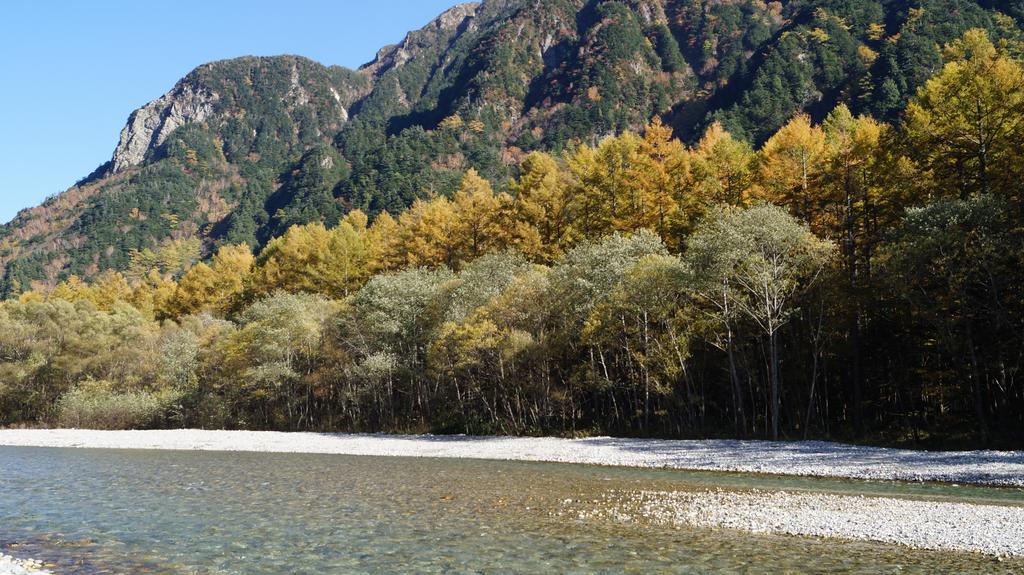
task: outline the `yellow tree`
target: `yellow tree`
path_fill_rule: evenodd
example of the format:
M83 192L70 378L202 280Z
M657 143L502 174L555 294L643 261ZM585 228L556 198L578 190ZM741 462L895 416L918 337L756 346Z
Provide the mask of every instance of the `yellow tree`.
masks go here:
M396 236L387 259L394 262L401 267L436 267L444 265L453 266L458 256L455 235L455 215L450 201L444 197L434 197L426 200L422 199L416 200L411 207L400 215Z
M174 316L174 297L177 290L177 282L165 276L155 269L151 269L146 275L133 285L130 302L134 307L150 317L158 319L166 319Z
M71 275L65 280L57 285L48 295L49 298L71 302L73 303L90 299L89 285L76 275Z
M604 138L596 148L580 147L570 158L568 164L575 181L573 197L577 229L584 237L599 237L616 232L630 232L645 228L668 236L668 223L677 206L673 193L672 179L680 174L680 150L674 150L668 128L653 123L646 139L628 131L617 137Z
M755 153L747 143L735 139L716 122L709 127L696 147L691 151L690 164L692 183L692 192L683 206L684 210L695 215L695 219L704 214L709 207L719 204L725 204L733 206L748 206L753 199L754 171Z
M644 215L642 224L656 233L671 247L677 247L691 215L680 209L686 202L685 195L688 191L690 176L689 156L685 147L679 140L673 138L671 128L662 124L657 116L646 128L639 147L639 152L633 175L640 190Z
M244 244L221 247L217 252L209 265L201 262L192 267L179 281L171 305L174 315L179 316L204 311L226 314L238 301L244 289L245 282L253 266L254 258L249 247Z
M964 197L973 192L997 192L1018 199L1022 173L1019 149L1024 137L1024 69L1021 64L997 50L983 29L971 29L962 38L945 47L946 63L940 73L927 82L907 108L906 134L909 140L911 152L919 158L924 166L933 171L937 184Z
M73 275L56 286L49 294L49 298L73 302L87 301L97 309L103 311L111 311L118 302L130 302L132 298L132 290L123 274L110 270L98 274L91 284L84 282L77 276Z
M581 145L568 159L568 167L573 177L573 227L581 237L599 237L613 233L629 218L633 183L629 173L637 158L640 138L628 132L616 137L609 137L602 140L596 148Z
M466 173L461 182L460 189L454 194L451 204L453 215L452 237L455 254L449 265L455 268L486 253L507 245L507 232L500 223L502 205L511 202L511 198L495 196L489 182L481 177L472 167Z
M822 212L828 205L827 199L823 197L820 181L824 169L825 151L825 136L822 128L812 125L810 117L805 114L798 114L772 136L760 150L758 165L760 181L768 200L787 207L797 216L809 224L817 232L821 233L824 228L824 216Z
M512 244L522 253L533 260L549 262L560 258L571 241L569 204L567 190L569 184L567 175L551 155L540 152L533 152L524 159L520 167L520 178L510 186L515 197L508 209L510 213L508 217Z
M927 178L923 178L911 160L903 155L894 142L896 136L891 126L867 116L854 117L848 108L841 104L831 112L822 125L825 136L825 161L821 184L831 210L826 220L834 237L846 237L849 242L869 248L879 241L882 230L895 224L903 215L905 208L922 195L922 186L929 186ZM859 242L854 236L864 237Z
M367 246L369 250L369 264L371 273L398 269L402 263L397 254L397 244L399 228L399 224L387 211L383 211L375 217L373 222L367 230L366 235Z
M366 228L356 229L352 223L365 225L366 219L358 217L345 219L335 228L328 230L320 222L291 227L284 235L270 241L257 258L256 266L248 280L246 291L251 296L257 296L281 290L293 293L303 292L323 294L336 299L343 298L362 286L370 274L370 249L368 245Z
M217 297L216 288L216 274L208 264L201 262L193 266L189 270L179 281L170 305L172 318L194 313L212 306L208 305Z

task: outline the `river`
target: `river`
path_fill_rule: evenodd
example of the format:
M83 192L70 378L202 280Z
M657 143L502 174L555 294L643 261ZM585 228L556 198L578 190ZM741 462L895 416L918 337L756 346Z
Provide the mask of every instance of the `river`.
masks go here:
M294 454L0 447L0 553L42 559L60 574L139 573L251 574L394 573L790 573L1024 573L1024 560L1003 561L973 554L913 550L893 545L747 533L725 529L676 528L592 518L581 519L578 512L610 492L626 490L775 489L998 503L1024 504L1024 491L1017 489L784 477L527 462Z

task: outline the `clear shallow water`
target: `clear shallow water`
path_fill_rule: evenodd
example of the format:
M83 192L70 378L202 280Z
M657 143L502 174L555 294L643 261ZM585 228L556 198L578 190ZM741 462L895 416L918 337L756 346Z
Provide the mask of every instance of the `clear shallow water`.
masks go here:
M279 454L65 449L0 447L0 552L52 562L59 573L294 573L407 572L418 573L617 573L621 572L720 573L1024 573L1024 561L1001 562L976 555L916 551L888 545L745 534L726 530L681 529L577 519L563 514L566 500L588 501L610 490L635 489L776 488L1024 504L1023 490L810 479L513 462Z

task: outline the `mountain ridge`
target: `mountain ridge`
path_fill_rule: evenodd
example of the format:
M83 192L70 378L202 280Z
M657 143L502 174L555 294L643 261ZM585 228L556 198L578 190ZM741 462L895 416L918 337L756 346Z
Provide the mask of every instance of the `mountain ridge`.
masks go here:
M188 238L199 239L204 254L225 243L247 243L256 248L291 225L317 220L333 223L356 207L370 214L400 211L421 196L452 193L465 170L473 168L500 188L514 172L529 150L561 150L661 118L682 138L692 142L714 120L736 135L757 144L799 111L821 117L838 102L883 119L895 120L908 98L941 63L937 47L971 27L984 27L1000 38L1021 34L1015 2L997 11L989 1L923 0L909 4L891 1L807 0L768 3L755 0L489 0L456 5L394 45L382 47L371 61L354 70L321 64L300 56L244 57L199 65L165 94L131 113L109 162L68 190L0 226L0 294L12 295L39 281L51 284L73 273L89 277L105 269L126 269L133 252Z

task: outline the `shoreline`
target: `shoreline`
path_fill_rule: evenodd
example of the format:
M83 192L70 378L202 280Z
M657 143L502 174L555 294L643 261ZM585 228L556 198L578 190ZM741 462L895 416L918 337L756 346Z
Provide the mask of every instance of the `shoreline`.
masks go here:
M1007 487L1024 487L1024 451L1000 451L930 452L860 446L820 441L775 442L760 440L671 440L598 437L578 439L535 437L401 435L180 429L176 430L112 431L67 429L0 429L0 446L79 448L225 451L481 459L602 465L627 467L730 472L866 480L955 483Z
M0 446L23 447L219 451L477 459L586 464L644 468L714 471L890 481L944 481L995 487L1024 487L1024 451L919 452L814 441L808 442L647 440L600 437L581 439L448 436L409 436L196 430L100 431L66 429L0 430ZM610 491L594 501L568 501L561 511L580 520L593 519L701 529L733 529L746 532L880 542L918 549L966 553L1017 560L1024 556L1024 504L975 503L914 497L837 494L828 492L717 488L695 491Z
M587 508L575 510L575 514L583 521L593 518L664 526L738 530L758 534L772 534L879 542L925 550L980 554L999 558L1024 557L1024 506L979 505L970 503L929 501L881 496L860 496L784 491L710 489L696 492L670 491L648 491L610 492Z

